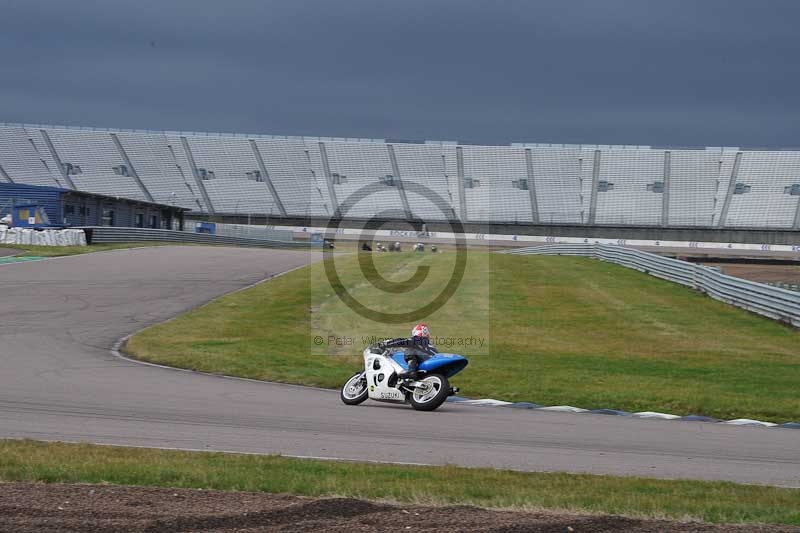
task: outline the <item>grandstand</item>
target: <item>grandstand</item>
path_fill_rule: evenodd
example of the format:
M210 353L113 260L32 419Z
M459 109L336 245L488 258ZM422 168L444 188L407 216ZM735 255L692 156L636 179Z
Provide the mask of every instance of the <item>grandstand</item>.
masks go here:
M284 219L324 219L335 215L344 202L357 200L345 216L355 219L377 218L432 222L459 219L462 223L552 226L730 229L795 232L800 230L800 152L744 150L736 148L668 149L639 146L516 144L508 146L483 146L450 142L417 142L384 140L119 130L0 123L0 181L23 184L44 185L184 207L196 215L256 215L272 221ZM438 206L417 188L422 185L440 198ZM365 197L364 187L373 192Z

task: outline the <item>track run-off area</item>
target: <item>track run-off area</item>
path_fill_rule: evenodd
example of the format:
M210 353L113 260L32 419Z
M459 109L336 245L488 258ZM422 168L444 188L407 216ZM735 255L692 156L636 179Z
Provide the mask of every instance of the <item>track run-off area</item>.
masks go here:
M211 247L179 246L114 251L0 266L0 438L23 438L193 450L206 450L382 462L491 467L527 471L564 471L677 479L722 480L800 488L800 430L733 426L699 422L671 421L448 404L431 413L416 412L407 407L367 403L352 408L340 403L337 391L219 377L146 365L114 357L110 350L120 338L178 315L212 299L321 258L316 252Z

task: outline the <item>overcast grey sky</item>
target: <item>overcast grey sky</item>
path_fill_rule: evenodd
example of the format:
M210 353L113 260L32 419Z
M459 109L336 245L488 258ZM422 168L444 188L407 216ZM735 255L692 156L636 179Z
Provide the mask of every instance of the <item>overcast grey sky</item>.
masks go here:
M453 140L501 144L513 141L687 146L800 147L800 1L794 0L660 0L457 1L453 0L288 0L284 1L206 0L52 0L0 0L0 121L134 128L359 137Z

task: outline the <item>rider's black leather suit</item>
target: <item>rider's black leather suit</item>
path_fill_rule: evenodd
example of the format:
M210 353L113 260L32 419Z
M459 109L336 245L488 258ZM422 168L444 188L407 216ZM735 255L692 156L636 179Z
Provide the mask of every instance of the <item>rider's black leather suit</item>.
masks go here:
M402 374L397 377L411 377L415 379L420 361L438 353L434 346L430 342L428 338L422 337L414 337L410 338L403 338L393 339L380 344L384 349L393 348L403 348L405 359L409 367L408 372Z

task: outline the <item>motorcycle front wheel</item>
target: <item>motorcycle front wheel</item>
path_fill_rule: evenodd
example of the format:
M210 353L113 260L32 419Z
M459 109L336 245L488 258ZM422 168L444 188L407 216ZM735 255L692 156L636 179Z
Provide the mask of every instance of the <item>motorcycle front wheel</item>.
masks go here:
M341 390L340 395L342 402L348 405L356 405L365 401L368 397L367 382L366 377L364 372L359 372L352 376L344 385Z
M432 411L439 407L448 398L450 387L446 377L438 374L431 374L419 380L424 386L418 387L409 395L409 400L413 408L420 411Z

